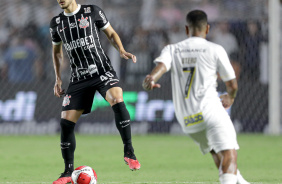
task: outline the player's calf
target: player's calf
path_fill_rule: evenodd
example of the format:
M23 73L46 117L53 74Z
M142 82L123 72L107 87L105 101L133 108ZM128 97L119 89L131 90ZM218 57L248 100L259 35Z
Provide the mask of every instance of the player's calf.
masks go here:
M131 145L131 131L130 122L130 118L129 114L127 110L124 102L120 102L112 106L114 112L116 124L116 126L119 131L124 145Z
M61 124L60 122L61 128L61 150L62 154L65 164L65 171L72 171L74 170L73 166L74 160L74 153L76 146L75 134L74 133L75 123L65 119L61 119Z
M237 160L237 153L235 149L231 149L233 150L227 150L221 151L218 153L219 159L220 157L219 174L219 179L221 184L236 184L237 182Z
M131 170L135 170L140 169L140 164L136 158L133 147L132 148L131 134L130 117L125 105L123 101L112 106L113 110L115 114L116 126L120 133L124 146L124 159L127 165L129 165L129 166Z

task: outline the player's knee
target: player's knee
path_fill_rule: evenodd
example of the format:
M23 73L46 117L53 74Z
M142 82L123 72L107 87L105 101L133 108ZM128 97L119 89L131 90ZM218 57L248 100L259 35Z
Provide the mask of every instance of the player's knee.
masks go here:
M63 119L76 123L79 118L83 112L85 110L68 110L66 111L62 111L61 114L61 119Z
M116 97L112 99L112 104L111 102L112 106L119 103L123 102L123 98L121 97Z

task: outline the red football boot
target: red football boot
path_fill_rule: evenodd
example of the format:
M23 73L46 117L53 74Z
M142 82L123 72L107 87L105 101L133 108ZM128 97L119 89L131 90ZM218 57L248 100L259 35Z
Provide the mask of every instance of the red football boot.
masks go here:
M72 172L70 171L65 171L65 172L61 174L61 175L57 180L52 183L54 184L64 184L71 183L71 176Z
M129 166L130 170L135 171L135 170L139 170L141 166L141 165L137 159L136 160L126 157L124 157L124 159L125 163Z

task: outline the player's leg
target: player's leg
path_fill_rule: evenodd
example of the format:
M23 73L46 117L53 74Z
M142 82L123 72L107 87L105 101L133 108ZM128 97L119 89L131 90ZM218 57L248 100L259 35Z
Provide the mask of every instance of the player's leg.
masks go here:
M237 179L237 184L248 184L250 183L246 181L241 174L238 168L237 169L237 175L236 173ZM221 160L219 156L213 151L215 150L213 150L210 152L212 156L216 166L217 166L218 170L220 165L220 160Z
M213 150L209 152L211 153L211 154L217 168L218 169L219 169L220 163L220 159L218 155L213 151L215 150Z
M220 174L223 173L234 173L230 171L234 169L231 167L237 165L237 153L235 149L231 149L233 150L228 150L220 151L219 153L215 153L213 149L210 153L212 154L212 156L214 161L216 165L219 170Z
M130 117L123 100L123 93L121 88L119 87L115 87L108 89L106 93L106 99L109 103L114 111L117 129L118 129L122 138L123 144L127 147L132 147L131 136Z
M220 179L221 183L235 182L235 184L249 184L241 175L237 167L237 153L236 149L240 149L237 142L236 134L235 130L230 118L227 114L222 113L221 119L216 119L217 123L210 126L207 131L207 135L209 142L209 147L212 149L211 154L216 165L219 170ZM222 119L225 122L221 123Z
M111 105L114 112L116 124L117 129L118 129L122 139L124 146L124 157L127 164L129 164L130 169L135 170L140 168L140 164L137 160L135 156L133 147L132 146L131 134L130 117L129 113L127 109L123 100L123 93L121 88L119 87L114 87L107 90L105 98L110 104Z
M83 110L68 110L66 111L62 111L61 116L61 120L60 124L61 128L61 148L62 156L64 160L65 164L65 171L73 171L74 169L73 162L74 164L74 153L76 146L75 134L74 131L75 125L77 121L83 112Z
M219 171L219 179L221 183L222 184L236 184L237 182L237 153L235 149L231 149L229 150L224 150L217 153L219 160L220 158Z
M57 180L52 183L54 184L65 184L71 182L71 174L74 169L74 152L76 147L76 143L74 131L75 125L77 121L83 112L83 110L65 110L67 111L62 111L61 116L61 120L60 124L61 128L61 150L62 156L64 160L65 166L65 170Z
M67 91L62 105L61 120L60 124L61 128L61 150L65 165L65 170L62 174L57 180L52 183L55 184L63 184L67 183L71 181L71 174L74 168L74 154L76 146L76 143L74 130L76 123L81 115L90 112L93 101L95 90L89 87L90 80L86 80L78 83L71 83Z

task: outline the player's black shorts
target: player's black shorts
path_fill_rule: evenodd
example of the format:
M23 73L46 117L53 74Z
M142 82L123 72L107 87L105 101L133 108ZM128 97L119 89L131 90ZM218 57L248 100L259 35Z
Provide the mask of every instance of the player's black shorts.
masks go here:
M91 110L96 90L97 90L105 99L107 90L113 87L120 87L119 80L114 70L110 71L109 71L104 74L99 76L100 77L93 77L73 82L70 83L63 101L62 107L62 111L71 110L84 110L83 114L87 114L87 113L91 112Z

